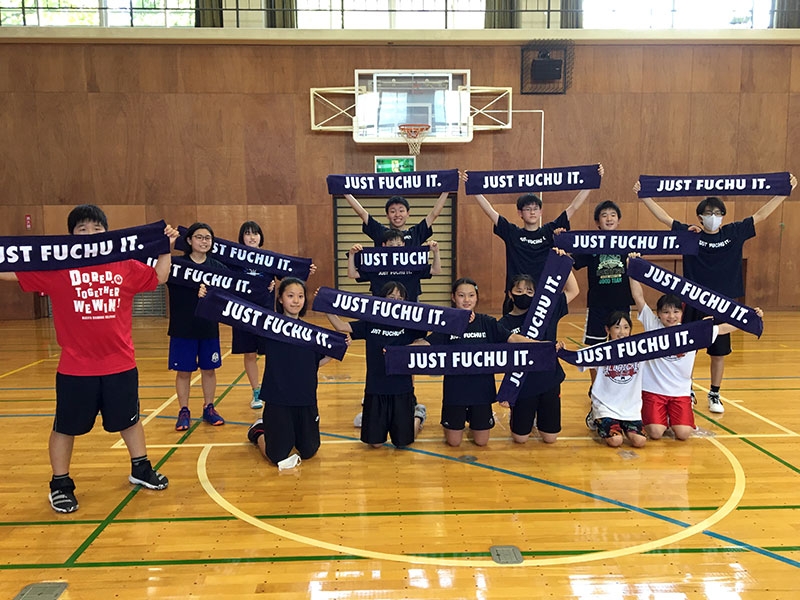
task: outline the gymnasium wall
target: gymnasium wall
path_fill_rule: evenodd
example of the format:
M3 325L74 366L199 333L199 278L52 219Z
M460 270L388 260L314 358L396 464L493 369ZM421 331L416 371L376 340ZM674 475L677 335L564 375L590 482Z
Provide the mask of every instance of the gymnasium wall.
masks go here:
M592 192L584 208L573 218L573 229L592 228L593 204L608 197L622 205L624 227L662 229L630 190L639 174L718 174L789 170L800 175L800 47L789 43L675 43L584 41L576 45L573 84L566 95L519 95L520 45L499 42L402 45L226 42L189 43L68 41L0 43L0 235L65 233L66 212L76 203L91 202L105 207L113 228L164 219L174 225L201 220L210 223L219 237L234 238L242 221L252 218L265 226L266 248L313 258L319 269L312 286L333 284L333 200L326 192L326 174L372 171L373 156L404 147L356 145L348 133L310 131L309 88L353 85L354 68L471 69L473 86L512 86L514 109L545 110L545 167L602 162L606 169L602 190ZM758 236L747 243L747 303L773 309L800 306L800 207L792 197L758 228ZM509 131L476 133L471 144L423 145L417 169L519 169L539 166L539 117L518 112ZM504 248L475 201L461 192L456 205L457 241L456 272L479 281L485 311L495 311L503 291ZM0 288L5 318L29 318L36 315L31 299L7 285ZM728 201L728 220L752 214L768 197L747 197ZM676 199L661 204L677 219L693 221L696 199ZM553 218L571 201L572 193L546 194L544 218ZM517 221L513 195L489 197L508 219ZM31 215L32 230L25 230L25 215Z

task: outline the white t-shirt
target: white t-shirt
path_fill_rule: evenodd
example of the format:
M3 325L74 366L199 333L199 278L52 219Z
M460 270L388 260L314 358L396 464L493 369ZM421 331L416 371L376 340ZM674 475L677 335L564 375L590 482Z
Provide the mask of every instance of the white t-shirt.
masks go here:
M673 397L681 397L690 395L692 383L692 373L697 351L691 351L686 353L651 360L643 362L643 372L642 389L648 392ZM639 314L638 319L644 326L645 331L652 331L666 328L649 306L645 306ZM718 326L713 326L712 341L716 339L718 332Z
M592 386L592 409L594 419L611 418L623 421L636 421L641 420L642 399L642 362L598 367L596 378Z

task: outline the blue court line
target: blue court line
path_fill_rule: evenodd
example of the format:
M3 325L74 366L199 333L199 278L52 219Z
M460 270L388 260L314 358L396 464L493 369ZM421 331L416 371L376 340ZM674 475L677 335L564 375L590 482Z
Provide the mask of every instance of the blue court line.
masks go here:
M673 518L617 500L533 476L520 473L478 462L471 462L467 463L454 457L412 447L406 447L401 450L412 452L473 466L552 487L606 503L669 523L686 529L692 525ZM765 549L724 535L715 533L709 530L703 530L703 534L713 538L781 562L794 567L800 568L800 562ZM349 439L344 436L333 436Z

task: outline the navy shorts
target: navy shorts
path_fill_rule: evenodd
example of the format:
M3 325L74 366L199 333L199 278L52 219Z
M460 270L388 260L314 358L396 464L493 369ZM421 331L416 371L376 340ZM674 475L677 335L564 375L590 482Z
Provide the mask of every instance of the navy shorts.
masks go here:
M244 330L232 327L232 354L239 354L256 353L260 355L265 355L266 339Z
M514 434L522 436L531 434L535 417L538 430L545 433L556 434L561 431L561 416L560 383L549 390L542 393L524 397L519 397L516 402L511 408L511 415L510 428Z
M620 311L630 316L630 306L624 306L622 307L591 307L587 308L586 314L584 340L584 344L589 345L593 345L607 341L607 336L605 328L606 324L610 316L615 312Z
M175 337L170 337L169 352L169 370L185 372L194 372L199 368L203 370L211 370L222 367L219 338L199 339L200 340Z
M362 412L362 420L360 440L368 444L381 444L386 442L388 434L393 444L397 447L409 446L414 440L414 412L416 404L416 398L413 392L403 394L389 395L369 394L365 393Z
M101 376L78 376L56 373L56 413L53 430L58 433L75 436L87 433L93 428L98 413L102 415L104 429L109 432L120 432L132 426L139 421L138 370L135 368L121 373Z
M287 458L295 447L302 460L306 460L314 456L320 447L319 415L317 406L289 406L266 403L263 410L263 420L265 432L266 456L274 465Z
M732 353L731 338L730 333L718 335L715 340L706 350L707 354L711 356L726 356ZM683 319L683 323L687 323L701 320L708 315L688 305L684 307Z
M442 409L442 414L440 424L447 430L462 431L468 421L471 429L475 431L489 430L493 428L495 424L492 404L464 405L455 405L443 404Z

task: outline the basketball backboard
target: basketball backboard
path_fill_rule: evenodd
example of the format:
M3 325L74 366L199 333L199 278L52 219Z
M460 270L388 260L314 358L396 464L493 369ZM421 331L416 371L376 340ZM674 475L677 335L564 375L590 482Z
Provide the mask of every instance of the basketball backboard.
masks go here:
M430 126L424 143L462 143L471 141L473 131L470 104L470 70L355 70L355 115L353 121L353 140L360 143L397 143L401 140L398 127L404 124L426 124Z

